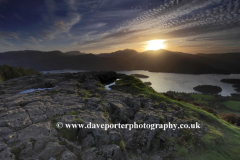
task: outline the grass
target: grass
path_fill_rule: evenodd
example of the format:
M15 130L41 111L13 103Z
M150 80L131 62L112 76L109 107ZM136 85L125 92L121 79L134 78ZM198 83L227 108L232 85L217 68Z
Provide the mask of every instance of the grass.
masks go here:
M66 115L76 115L80 114L76 111L73 111L66 113Z
M123 151L125 148L125 143L121 140L118 145Z
M59 129L56 127L57 121L53 120L52 122L52 126L58 131L59 136L64 138L70 141L74 141L73 142L77 140L78 129L71 129L73 128L69 129L63 128Z
M103 110L103 114L104 116L108 116L108 112L105 110Z
M206 101L213 99L215 97L213 95L209 95L199 94L189 94L194 98L194 102L204 104L208 103Z
M43 122L53 121L60 116L54 116L49 118L48 118Z
M90 93L91 92L84 89L81 90L77 90L78 96L82 97L83 99L87 99L93 95Z
M18 160L19 159L19 155L21 151L21 149L19 147L13 146L11 148L12 153L15 155L15 159Z
M153 89L144 83L140 80L135 78L132 76L126 76L126 77L120 80L115 81L115 85L112 86L113 89L117 87L116 86L120 85L122 87L118 88L121 91L123 91L127 93L138 94L144 94L148 95L152 93L156 93Z
M63 128L59 129L56 127L57 121L55 119L60 116L53 116L53 117L46 119L45 122L50 121L52 122L52 126L57 130L60 136L70 141L76 141L77 139L77 137L78 129L69 129ZM75 111L71 111L71 112L66 113L66 115L76 115L79 113ZM75 118L74 120L79 124L83 121L79 118Z
M0 82L4 81L4 80L1 76L0 74Z
M184 143L176 144L177 140L178 139L174 139L173 141L175 145L174 155L187 157L187 159L202 160L206 159L211 160L216 160L214 159L223 160L236 160L240 159L240 153L239 155L240 147L240 129L232 125L224 120L219 116L215 116L212 114L192 104L186 102L173 100L167 97L162 94L156 92L151 88L146 85L140 80L135 78L131 76L127 76L121 80L116 81L116 85L112 86L113 89L118 90L122 92L136 94L134 95L144 94L148 97L153 99L159 102L163 101L167 103L173 103L179 106L188 111L189 111L187 117L192 118L198 119L199 123L203 122L207 125L209 129L207 133L203 134L203 136L199 138L200 147L195 144L194 138L189 139ZM199 96L197 98L210 99L214 97L208 95L206 96ZM189 133L182 133L186 138Z
M56 90L52 91L49 91L46 95L46 96L50 96L56 94L60 92L60 90Z
M234 101L231 100L227 101L221 103L223 104L228 108L235 111L240 111L240 102L238 101Z
M81 122L83 121L79 118L75 118L74 120L79 124L83 123Z

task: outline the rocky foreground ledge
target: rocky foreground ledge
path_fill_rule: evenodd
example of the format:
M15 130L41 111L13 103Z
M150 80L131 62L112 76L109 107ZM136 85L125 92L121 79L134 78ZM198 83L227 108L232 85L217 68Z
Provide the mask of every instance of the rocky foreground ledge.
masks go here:
M161 129L152 130L146 129L111 129L107 130L101 129L68 129L64 128L60 129L56 128L56 123L59 122L77 124L88 124L89 122L99 124L115 124L119 123L124 124L139 123L165 123L169 122L179 124L184 123L188 124L196 122L198 120L188 117L188 111L175 104L167 104L163 102L157 102L142 95L137 96L112 90L104 90L103 82L116 79L119 76L114 72L94 72L90 73L78 73L50 74L27 76L7 81L0 83L0 159L7 160L12 160L16 159L23 160L106 160L139 160L150 159L154 160L169 159L188 159L175 154L177 148L175 144L171 139L178 139L180 145L189 139L193 138L195 146L200 146L199 138L209 131L207 127L204 123L200 129L193 129L189 131L168 129L164 131ZM53 89L40 90L29 93L19 94L19 93L28 89L46 88L46 86Z

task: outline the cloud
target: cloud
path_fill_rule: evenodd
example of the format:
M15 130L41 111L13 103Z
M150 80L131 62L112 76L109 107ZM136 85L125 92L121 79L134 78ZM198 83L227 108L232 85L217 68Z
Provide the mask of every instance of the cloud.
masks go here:
M103 7L104 7L105 4L111 0L87 0L85 1L73 1L76 3L73 5L77 6L78 10L85 13L90 13L95 11Z
M65 0L65 1L69 7L72 11L77 11L77 8L75 0Z
M0 38L3 39L13 39L18 40L19 39L19 35L17 33L13 32L8 32L0 31Z
M45 3L47 7L49 13L52 14L53 14L56 9L56 5L54 0L45 0Z
M81 16L79 14L75 13L68 13L68 16L65 18L56 18L53 23L54 24L50 25L48 29L43 31L43 37L45 38L54 39L57 35L61 35L60 34L69 32L69 31L72 27L73 26L79 22L81 18Z
M76 10L74 6L75 2L74 0L67 1L69 8L68 12L65 17L60 17L55 14L56 9L56 5L54 1L55 0L46 0L46 3L48 10L49 13L43 16L45 21L49 24L48 29L46 29L42 32L42 36L45 38L49 39L53 39L57 36L63 33L68 33L72 27L76 24L81 20L81 16L79 13L75 12Z
M11 47L15 45L4 40L0 40L1 43L0 44L1 47Z
M39 44L38 39L37 41L34 37L30 36L29 37L27 40L27 41L35 44Z
M107 23L101 22L97 22L95 23L87 24L80 27L79 27L78 31L84 31L85 34L85 30L92 30L90 31L101 29L99 28L103 28L107 26Z
M22 20L22 18L19 14L15 13L12 14L17 18L17 19Z
M221 36L220 32L229 31L230 29L239 30L240 28L240 4L239 0L231 0L233 1L225 0L204 0L200 1L194 0L171 0L161 4L142 13L138 16L132 17L117 25L113 28L103 33L95 34L96 37L89 41L79 43L82 45L94 43L108 44L110 39L117 42L121 43L125 43L127 39L133 39L138 37L142 37L152 35L152 37L159 38L163 37L167 39L172 38L181 38L186 37L199 36L214 33L216 37L227 39L227 36ZM115 12L113 10L113 14L100 13L96 16L100 17L116 17L122 14L121 13ZM122 12L124 14L129 12ZM235 35L236 39L239 38Z

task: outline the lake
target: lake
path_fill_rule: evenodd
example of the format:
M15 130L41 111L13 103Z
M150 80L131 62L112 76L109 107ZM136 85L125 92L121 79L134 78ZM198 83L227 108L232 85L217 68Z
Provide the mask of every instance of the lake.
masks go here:
M149 76L149 78L139 78L144 82L150 82L153 84L150 86L158 92L162 92L173 91L190 93L192 92L197 93L199 92L194 91L193 88L194 87L198 85L214 85L219 86L222 88L222 92L220 94L223 96L230 96L231 93L237 93L234 89L231 84L224 83L220 81L221 79L226 78L240 78L240 74L223 75L215 74L203 74L199 75L187 74L167 73L157 72L150 72L142 70L135 70L131 71L119 71L116 73L121 73L129 75L132 74L141 74ZM70 72L74 73L79 72L85 72L87 71L79 70L72 70L68 69L70 70L63 70L47 71L43 71L43 73L63 73Z

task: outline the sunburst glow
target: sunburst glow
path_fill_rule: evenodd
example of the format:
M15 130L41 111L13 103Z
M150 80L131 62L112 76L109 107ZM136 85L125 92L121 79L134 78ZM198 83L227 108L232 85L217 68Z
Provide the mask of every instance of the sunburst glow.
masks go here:
M147 41L146 49L149 50L154 50L165 49L166 45L164 42L166 41L164 40L150 40L152 41Z

